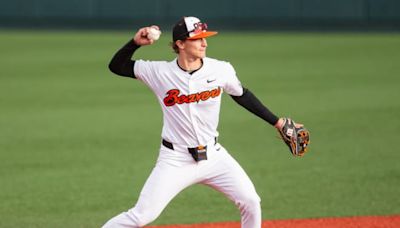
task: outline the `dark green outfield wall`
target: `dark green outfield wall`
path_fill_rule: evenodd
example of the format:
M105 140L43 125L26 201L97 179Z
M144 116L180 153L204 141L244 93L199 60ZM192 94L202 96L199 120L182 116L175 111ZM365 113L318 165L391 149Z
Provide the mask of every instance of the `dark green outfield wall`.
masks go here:
M109 28L109 27L122 28L152 23L169 26L183 15L194 15L202 18L216 26L231 28L248 28L253 29L257 28L302 27L314 26L321 27L379 27L400 28L400 0L246 0L204 0L200 1L174 0L148 0L144 1L128 0L70 0L66 1L48 0L0 0L0 26L57 26Z

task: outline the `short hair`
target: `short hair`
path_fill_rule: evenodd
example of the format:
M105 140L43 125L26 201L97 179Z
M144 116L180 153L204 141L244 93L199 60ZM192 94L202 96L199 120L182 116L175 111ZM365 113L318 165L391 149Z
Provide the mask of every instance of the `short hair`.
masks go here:
M179 54L179 48L176 43L176 40L175 42L171 42L170 44L172 48L176 54Z

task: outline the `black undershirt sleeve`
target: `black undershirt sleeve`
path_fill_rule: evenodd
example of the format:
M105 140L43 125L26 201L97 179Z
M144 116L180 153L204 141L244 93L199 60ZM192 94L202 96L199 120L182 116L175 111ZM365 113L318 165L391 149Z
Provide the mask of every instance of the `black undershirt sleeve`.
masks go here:
M279 118L271 112L268 108L264 106L261 102L252 92L245 88L243 88L243 92L242 96L231 96L236 102L246 109L269 123L274 126L277 122L278 122Z
M109 70L118 75L128 77L135 78L133 67L134 67L135 61L131 59L134 53L134 52L141 46L137 45L132 39L122 47L113 57L109 64Z

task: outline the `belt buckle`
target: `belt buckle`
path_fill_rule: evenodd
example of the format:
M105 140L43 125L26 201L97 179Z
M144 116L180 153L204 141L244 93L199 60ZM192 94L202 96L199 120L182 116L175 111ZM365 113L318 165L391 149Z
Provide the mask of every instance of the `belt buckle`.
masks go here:
M199 146L196 148L198 156L198 161L205 160L207 160L207 146Z
M189 148L189 152L190 152L195 161L207 160L207 146L203 146L201 145L194 148Z

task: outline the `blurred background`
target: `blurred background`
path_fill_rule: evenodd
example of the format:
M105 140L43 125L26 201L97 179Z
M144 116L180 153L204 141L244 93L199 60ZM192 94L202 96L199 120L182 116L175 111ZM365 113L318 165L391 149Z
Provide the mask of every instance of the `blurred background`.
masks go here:
M63 28L129 28L144 24L159 24L168 28L182 16L195 15L202 18L206 18L209 23L218 28L245 29L262 29L273 28L278 29L297 28L325 29L329 28L364 29L398 29L400 24L400 2L396 0L338 0L334 1L314 0L252 0L248 1L236 0L206 0L199 2L190 2L182 0L150 0L146 1L124 0L109 1L105 0L76 0L64 1L42 0L0 0L0 27L11 27L18 26L34 28L40 27Z
M208 40L207 56L231 62L243 85L247 87L277 115L290 117L308 127L311 132L310 152L300 159L291 156L273 128L239 106L229 96L223 95L218 139L240 163L253 181L262 200L263 219L280 219L400 214L400 150L397 144L400 140L400 1L396 0L205 0L201 1L165 0L136 1L132 0L71 0L67 1L45 0L0 0L0 227L75 228L99 227L110 218L134 205L142 187L156 161L161 140L162 114L156 99L144 84L134 80L113 75L107 66L114 53L132 38L138 28L154 24L160 25L163 34L156 44L140 48L135 54L135 59L172 60L176 57L169 45L171 38L170 30L175 22L185 15L197 16L220 34ZM202 186L193 186L180 193L153 224L171 224L240 221L239 211L221 194Z

